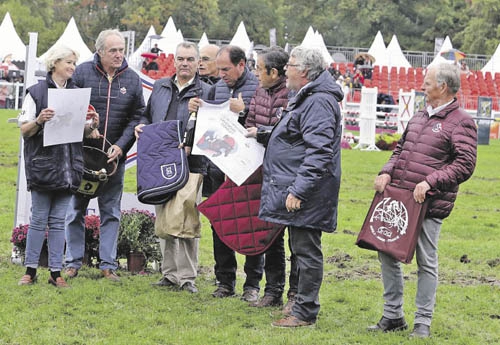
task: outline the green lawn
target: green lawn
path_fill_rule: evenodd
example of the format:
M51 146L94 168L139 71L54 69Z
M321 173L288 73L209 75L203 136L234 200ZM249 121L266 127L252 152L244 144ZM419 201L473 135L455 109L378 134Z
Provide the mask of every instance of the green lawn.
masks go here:
M215 299L209 294L215 289L210 229L205 219L200 247L200 275L197 282L200 292L194 295L183 292L151 288L150 283L160 279L160 274L133 275L121 270L122 282L116 285L99 278L99 271L92 268L82 269L78 278L70 282L72 289L60 291L47 284L48 272L40 269L40 281L32 287L18 287L17 282L25 269L10 262L10 236L13 224L16 188L19 130L15 124L7 123L7 119L16 116L16 112L1 110L0 115L0 164L2 173L0 183L0 300L2 311L0 315L0 344L86 344L336 344L454 344L500 344L500 247L499 243L500 195L500 140L491 141L489 146L479 146L478 165L473 178L462 186L455 210L443 225L440 243L440 279L435 316L432 327L433 338L425 340L409 340L410 330L395 334L370 334L365 329L380 318L382 310L382 286L375 252L359 249L354 243L373 195L372 187L374 178L389 156L389 152L363 152L352 150L343 150L343 174L340 198L338 231L323 236L325 263L324 282L320 293L321 310L316 327L294 330L273 328L270 323L279 317L276 309L257 310L249 307L238 298ZM416 284L416 263L405 266L406 287L405 306L407 321L412 325ZM127 172L127 191L132 192L135 188L134 174L132 170ZM244 277L240 269L237 288L240 293ZM470 263L461 263L462 255L467 255ZM244 260L237 256L241 267Z

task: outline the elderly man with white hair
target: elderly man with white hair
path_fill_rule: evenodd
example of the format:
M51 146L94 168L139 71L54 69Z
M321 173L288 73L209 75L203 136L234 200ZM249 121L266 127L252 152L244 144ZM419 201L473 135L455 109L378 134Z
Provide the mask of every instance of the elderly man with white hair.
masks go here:
M342 91L326 69L326 64L320 51L299 46L293 49L286 67L287 87L297 94L290 100L279 121L271 132L268 128L260 127L257 132L257 140L262 143L267 143L263 166L263 183L259 218L288 226L291 252L297 257L298 273L298 283L294 306L288 311L282 319L272 322L274 327L299 327L312 325L316 322L320 307L319 300L319 292L323 277L323 255L321 247L322 232L333 232L337 225L337 207L341 173L340 159L341 137L341 115L338 103L343 97Z
M456 94L460 87L460 72L457 66L444 63L432 67L428 70L421 87L426 97L427 108L415 114L410 121L391 157L376 178L374 187L377 192L383 192L386 186L390 184L412 190L415 201L421 203L430 198L428 206L416 247L416 259L418 267L418 277L414 326L411 336L425 338L430 336L430 327L435 305L438 276L438 264L437 245L443 219L449 216L454 206L460 184L470 178L475 168L476 158L477 133L475 122L468 113L461 109L456 98ZM407 329L403 311L403 274L398 261L386 254L379 252L384 288L384 305L383 316L377 324L369 327L370 331L387 332Z

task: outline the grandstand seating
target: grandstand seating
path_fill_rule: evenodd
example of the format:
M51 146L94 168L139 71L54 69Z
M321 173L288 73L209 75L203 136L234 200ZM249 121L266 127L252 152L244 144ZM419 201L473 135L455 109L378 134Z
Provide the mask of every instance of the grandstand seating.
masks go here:
M413 89L420 90L425 74L425 70L421 67L399 68L393 67L389 70L388 66L374 66L371 79L365 79L365 87L377 87L379 93L384 93L392 95L396 101L398 98L400 88L405 92ZM500 73L498 72L493 75L489 72L483 73L479 70L471 71L469 76L461 74L461 88L457 97L462 106L469 110L477 108L477 97L491 97L493 110L500 111ZM344 75L347 69L352 70L352 63L336 63L335 67ZM360 98L356 91L352 95L348 95L348 101L359 102Z

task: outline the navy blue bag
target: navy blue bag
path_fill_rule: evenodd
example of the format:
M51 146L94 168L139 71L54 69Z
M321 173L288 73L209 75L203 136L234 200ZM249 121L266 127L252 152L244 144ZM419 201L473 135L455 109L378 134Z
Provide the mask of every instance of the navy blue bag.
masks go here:
M165 203L180 189L185 185L189 177L189 170L186 153L184 148L179 148L182 138L180 121L176 120L164 121L142 127L143 132L140 137L137 143L137 193L139 201L143 203L156 205Z

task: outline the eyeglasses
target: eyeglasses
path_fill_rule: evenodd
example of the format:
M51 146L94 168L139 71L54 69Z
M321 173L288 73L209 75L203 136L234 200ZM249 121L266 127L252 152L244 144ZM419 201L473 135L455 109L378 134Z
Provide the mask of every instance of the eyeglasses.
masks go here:
M288 69L288 67L297 67L301 65L299 64L292 64L288 63L285 65Z

